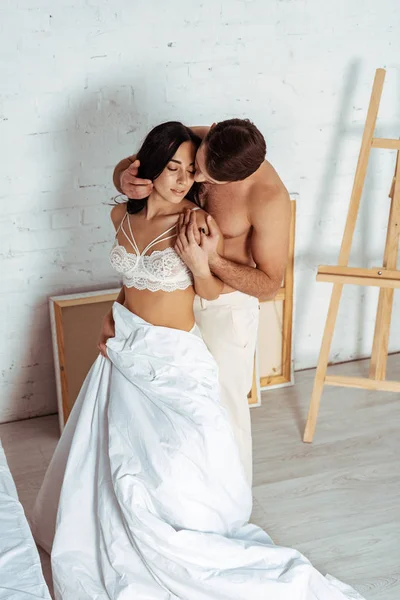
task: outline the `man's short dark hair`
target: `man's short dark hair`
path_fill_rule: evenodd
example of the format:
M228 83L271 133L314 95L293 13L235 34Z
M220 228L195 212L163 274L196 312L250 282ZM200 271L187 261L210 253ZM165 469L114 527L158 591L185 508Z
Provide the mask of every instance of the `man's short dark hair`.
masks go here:
M224 120L212 127L205 138L205 163L208 174L216 181L237 181L245 179L251 175L258 169L265 159L266 151L266 145L264 137L254 124L248 119L236 119Z

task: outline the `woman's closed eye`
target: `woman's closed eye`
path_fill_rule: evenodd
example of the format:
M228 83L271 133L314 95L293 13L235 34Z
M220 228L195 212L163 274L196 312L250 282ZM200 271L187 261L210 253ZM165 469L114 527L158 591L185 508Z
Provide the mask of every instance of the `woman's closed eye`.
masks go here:
M172 172L176 172L179 170L176 168L167 167L168 170ZM188 170L188 173L193 176L195 175L195 171L191 170Z

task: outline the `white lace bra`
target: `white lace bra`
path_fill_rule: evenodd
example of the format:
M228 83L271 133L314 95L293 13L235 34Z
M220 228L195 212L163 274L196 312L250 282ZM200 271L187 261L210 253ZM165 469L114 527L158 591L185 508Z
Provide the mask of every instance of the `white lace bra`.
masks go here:
M164 237L176 228L176 224L157 237L140 252L132 232L129 216L126 212L117 230L115 242L110 253L110 263L122 275L123 283L126 287L141 290L172 292L178 290L184 290L193 285L193 277L191 272L172 247L159 251L155 250L150 254L146 254L152 247L159 243L176 237L177 233ZM123 233L133 248L135 253L128 252L125 247L119 244L117 238L119 231ZM124 228L124 221L128 221L129 236ZM200 210L197 207L191 210Z

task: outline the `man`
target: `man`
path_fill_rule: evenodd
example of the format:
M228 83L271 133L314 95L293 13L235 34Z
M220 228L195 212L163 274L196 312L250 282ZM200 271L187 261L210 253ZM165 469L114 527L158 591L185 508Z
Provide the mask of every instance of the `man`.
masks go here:
M207 301L195 297L195 316L205 342L217 362L220 371L221 399L228 411L243 463L250 485L252 481L252 447L250 414L247 397L252 382L253 366L258 324L258 300L273 299L281 285L288 256L290 220L290 204L288 192L271 164L265 160L266 149L264 137L249 120L231 119L209 127L193 127L192 129L203 141L197 153L195 181L203 183L202 198L203 207L216 221L224 237L224 257L217 253L218 236L213 221L209 220L209 237L207 241L210 270L225 283L222 295L215 301ZM117 189L131 199L142 199L150 194L153 183L137 178L139 164L133 156L120 162L114 170L114 183Z

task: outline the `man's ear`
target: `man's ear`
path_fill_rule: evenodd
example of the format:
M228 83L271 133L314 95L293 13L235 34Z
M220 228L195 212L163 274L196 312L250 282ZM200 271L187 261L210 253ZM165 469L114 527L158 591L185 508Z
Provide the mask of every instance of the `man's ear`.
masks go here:
M216 125L215 121L211 126L210 129L214 128Z

